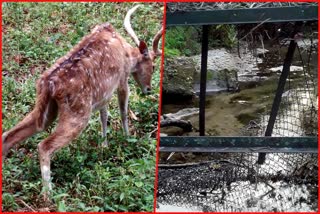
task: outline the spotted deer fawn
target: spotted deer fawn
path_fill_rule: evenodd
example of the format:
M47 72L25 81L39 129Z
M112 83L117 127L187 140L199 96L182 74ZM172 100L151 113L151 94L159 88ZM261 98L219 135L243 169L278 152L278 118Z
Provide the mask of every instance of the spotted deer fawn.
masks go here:
M158 50L158 44L163 32L163 27L155 36L152 44L153 50L149 51L145 42L139 40L132 28L130 22L131 16L139 6L138 4L127 12L124 22L124 26L127 32L133 40L137 47L133 47L121 37L109 23L105 23L95 27L90 34L86 36L65 56L57 60L55 64L42 74L36 85L36 103L33 111L14 127L2 135L2 159L4 160L10 148L36 133L44 130L58 117L58 123L54 132L47 138L38 144L41 172L44 189L44 199L48 200L49 193L52 188L50 180L50 158L55 151L65 146L78 136L86 126L89 120L91 112L95 110L100 110L100 114L102 127L103 136L106 137L107 121L107 104L116 88L120 108L122 124L125 134L129 134L127 115L129 89L128 86L128 80L130 72L144 94L148 94L151 90L151 81L153 70L153 64L156 57L161 55L161 51ZM106 140L103 145L108 145Z

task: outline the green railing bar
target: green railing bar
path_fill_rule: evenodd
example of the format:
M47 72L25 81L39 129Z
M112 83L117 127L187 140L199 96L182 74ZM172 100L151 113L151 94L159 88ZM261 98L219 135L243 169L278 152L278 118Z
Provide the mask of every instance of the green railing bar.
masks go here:
M173 137L160 137L160 151L167 152L259 152L286 153L318 153L318 142L317 137L215 137L211 136L199 137L192 137L177 136Z
M307 21L318 20L318 6L305 6L285 7L263 8L237 9L220 10L202 11L179 11L172 13L167 11L166 18L166 26L185 25L202 25L225 24L241 24L267 22L278 22L301 21Z

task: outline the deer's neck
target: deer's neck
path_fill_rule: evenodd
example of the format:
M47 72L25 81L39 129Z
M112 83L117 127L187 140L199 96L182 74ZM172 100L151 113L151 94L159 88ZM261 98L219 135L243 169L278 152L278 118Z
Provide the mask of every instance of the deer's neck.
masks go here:
M141 54L138 48L131 47L129 56L130 58L130 64L131 62L130 68L131 72L132 72L142 58Z

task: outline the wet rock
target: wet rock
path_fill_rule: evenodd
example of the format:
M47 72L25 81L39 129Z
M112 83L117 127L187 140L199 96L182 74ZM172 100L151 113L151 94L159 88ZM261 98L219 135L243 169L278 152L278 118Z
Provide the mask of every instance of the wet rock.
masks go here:
M236 70L229 70L226 69L218 71L212 74L215 76L212 78L216 79L217 83L218 86L227 89L227 91L238 91L239 89L238 75L238 71Z
M254 57L252 53L250 52L245 52L241 53L240 58L238 54L235 50L231 51L230 51L224 48L220 48L220 49L209 50L208 53L208 69L214 71L219 71L223 70L236 71L240 73L238 74L242 74L246 72L250 72L254 69L253 68L257 67L257 63L261 63L262 61L261 59ZM194 58L198 65L200 65L201 57L200 55L196 55L198 56L194 56ZM198 67L197 72L200 72L200 67Z
M193 84L194 80L193 78L195 70L195 63L193 59L188 57L177 57L173 58L167 58L165 61L165 68L163 80L163 103L173 103L184 100L189 100L193 98L195 93L193 88Z
M186 108L174 113L165 114L160 118L161 120L160 125L162 134L167 134L167 136L180 136L184 134L184 133L191 132L193 129L191 122L187 120L189 118L193 116L195 116L199 114L199 108Z
M257 76L257 64L262 62L261 58L254 57L251 52L241 52L241 57L236 50L231 51L224 48L209 50L208 53L207 91L208 93L213 92L213 93L225 91L238 91L240 82L256 82L261 79ZM197 72L195 76L195 88L196 92L199 92L200 72L201 57L202 56L198 55L193 57L197 65Z
M179 120L186 119L188 117L193 116L199 114L199 108L184 108L186 109L182 109L175 113L171 113L163 115L161 119L162 120L167 118Z
M239 89L238 78L238 71L236 70L230 70L226 69L215 71L208 69L207 74L207 85L210 86L207 90L208 93L213 92L232 91L236 91ZM200 91L200 85L196 83L195 88L196 92L199 93ZM196 72L198 73L195 73L195 79L196 79L200 80L200 73Z

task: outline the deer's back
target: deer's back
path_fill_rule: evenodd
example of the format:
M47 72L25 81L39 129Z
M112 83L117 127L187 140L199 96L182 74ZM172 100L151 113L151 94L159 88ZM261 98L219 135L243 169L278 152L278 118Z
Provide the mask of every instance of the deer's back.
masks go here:
M84 105L91 105L96 107L109 99L112 95L114 90L118 87L119 83L129 77L129 70L127 67L129 64L129 54L124 47L128 45L120 35L115 32L111 25L104 24L95 28L91 34L83 39L78 45L65 56L59 59L55 65L53 66L41 76L40 82L45 83L49 88L51 95L58 103L67 104L76 108L80 108Z

